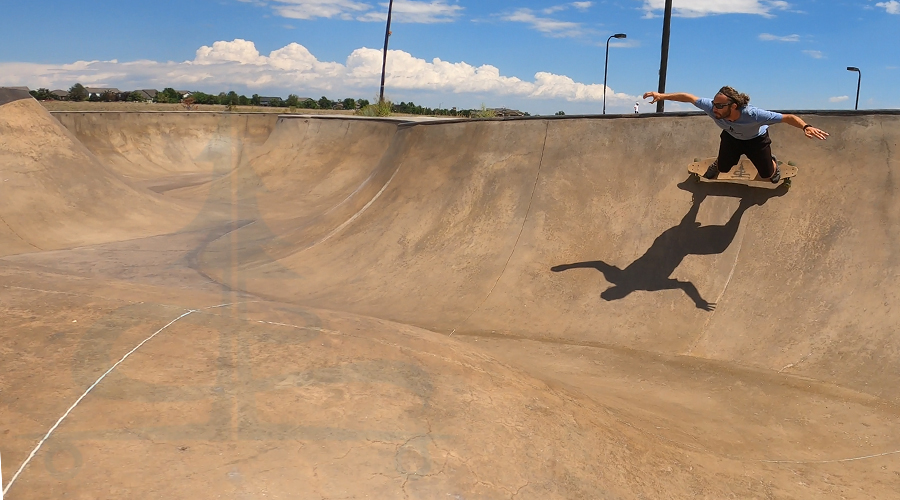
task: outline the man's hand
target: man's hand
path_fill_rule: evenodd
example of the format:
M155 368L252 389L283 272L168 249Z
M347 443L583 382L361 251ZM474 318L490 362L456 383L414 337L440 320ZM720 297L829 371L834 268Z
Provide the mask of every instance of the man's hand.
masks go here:
M810 126L804 129L804 132L807 138L817 138L821 140L825 140L829 135L829 134L818 128Z
M807 138L817 138L824 141L829 135L829 134L818 128L807 125L802 119L795 115L791 114L783 114L782 122L802 129Z
M650 104L652 104L662 100L662 96L659 92L651 91L643 94L643 98L646 99L649 97L653 98L650 100Z
M665 100L688 103L695 103L698 98L692 94L686 93L666 93L652 92L653 91L644 93L643 98L651 97L652 99L651 104L654 103Z

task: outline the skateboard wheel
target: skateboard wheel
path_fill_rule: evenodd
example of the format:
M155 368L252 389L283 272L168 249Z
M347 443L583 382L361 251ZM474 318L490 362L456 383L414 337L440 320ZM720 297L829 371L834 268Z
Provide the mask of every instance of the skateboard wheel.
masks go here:
M788 178L783 181L784 185L788 188L790 188L792 184L792 182L790 178Z

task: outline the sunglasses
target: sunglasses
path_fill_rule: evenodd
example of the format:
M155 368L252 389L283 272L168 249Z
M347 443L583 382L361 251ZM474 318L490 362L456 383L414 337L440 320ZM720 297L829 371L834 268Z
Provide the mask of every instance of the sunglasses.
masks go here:
M729 102L727 103L722 104L718 103L713 103L713 107L717 109L723 109L733 104L733 102Z

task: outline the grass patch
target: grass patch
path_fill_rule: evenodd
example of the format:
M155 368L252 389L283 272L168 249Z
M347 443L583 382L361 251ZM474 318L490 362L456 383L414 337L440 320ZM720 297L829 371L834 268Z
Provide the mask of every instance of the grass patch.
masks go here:
M392 104L390 100L386 100L365 106L356 111L356 114L360 116L373 117L386 117L392 115Z
M496 117L496 111L486 108L486 105L482 102L480 110L474 110L469 117L474 118L492 118Z

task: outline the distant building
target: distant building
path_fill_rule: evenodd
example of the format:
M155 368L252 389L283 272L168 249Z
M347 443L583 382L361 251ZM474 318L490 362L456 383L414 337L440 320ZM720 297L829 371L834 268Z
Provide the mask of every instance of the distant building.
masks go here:
M146 99L146 100L151 101L157 97L158 91L154 89L142 89L137 91L140 95Z
M141 97L143 101L150 102L156 97L159 92L154 89L143 89L141 90L125 91L121 91L117 96L119 101L126 101L130 98L132 94L136 93Z
M88 87L84 87L88 94L87 99L90 99L94 97L101 97L105 93L110 92L114 94L118 97L122 92L116 88L106 88Z
M68 91L59 89L60 90L54 90L50 93L57 97L57 99L62 100L68 100L69 96L69 92Z
M3 89L18 90L29 92L31 92L29 88L25 86L7 86L5 87L0 87L1 88Z
M273 100L277 99L281 99L277 97L259 97L259 102L261 106L270 106Z

